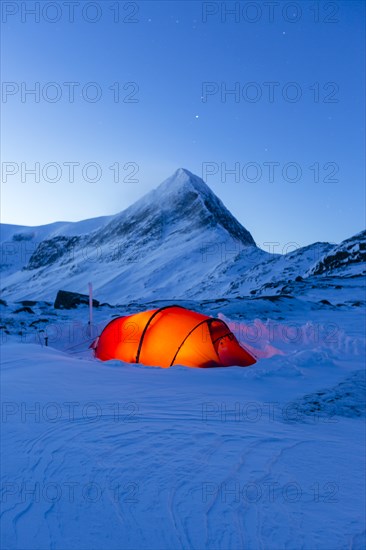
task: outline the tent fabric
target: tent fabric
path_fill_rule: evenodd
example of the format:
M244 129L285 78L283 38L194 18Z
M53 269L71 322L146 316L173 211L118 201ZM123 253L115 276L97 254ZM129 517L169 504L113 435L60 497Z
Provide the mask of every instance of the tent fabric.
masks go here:
M255 363L256 359L246 350L239 343L228 327L222 320L213 318L187 309L180 306L173 305L113 319L104 329L95 344L95 356L101 360L119 359L126 362L143 364L167 368L174 365L182 365L193 367L248 366Z

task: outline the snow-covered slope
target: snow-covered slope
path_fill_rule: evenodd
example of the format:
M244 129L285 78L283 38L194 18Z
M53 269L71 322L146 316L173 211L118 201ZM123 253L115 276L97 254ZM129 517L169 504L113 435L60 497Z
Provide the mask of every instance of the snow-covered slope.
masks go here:
M87 305L71 311L56 310L44 303L32 304L32 311L15 312L16 304L2 305L7 332L2 338L1 393L3 404L2 445L4 452L1 473L2 492L1 547L8 550L38 549L169 550L345 549L360 550L365 547L364 356L365 343L364 308L351 305L350 300L362 301L362 278L343 278L343 291L332 287L326 279L318 277L318 291L329 304L341 300L337 307L316 302L316 296L230 299L185 305L224 317L242 342L254 346L262 359L250 368L192 369L178 366L168 369L93 360L84 340L88 312ZM96 308L95 323L103 325L115 314L125 314L133 309L104 307ZM50 337L49 348L40 345L36 326L46 329Z
M333 250L334 246L328 243L315 243L306 247L300 248L285 255L273 254L262 256L257 250L243 251L236 256L231 263L220 266L207 277L211 284L207 286L208 294L214 285L221 288L221 295L226 296L241 296L251 294L268 294L277 293L287 283L295 280L304 277L309 270L309 266L313 266L323 254Z
M173 297L178 293L183 295L202 282L210 271L222 262L230 261L233 255L244 249L257 249L251 235L231 214L203 181L186 170L180 168L174 175L123 212L112 217L70 224L53 224L39 228L14 228L13 234L10 227L5 227L3 249L4 255L2 285L4 297L21 299L32 297L52 299L59 288L84 292L87 281L91 278L101 300L119 301L138 298Z
M327 273L327 274L348 276L366 274L366 230L365 230L344 241L331 249L328 253L324 254L314 266L309 271L309 275L317 275Z
M105 216L76 222L57 222L35 227L6 224L0 224L1 260L0 271L3 277L27 266L33 254L37 252L40 246L45 241L57 242L62 237L70 237L86 235L104 226L113 216Z
M338 245L318 243L296 250L285 255L271 254L257 247L251 235L234 217L201 179L185 169L179 169L156 189L119 214L73 223L59 222L39 227L2 226L1 288L3 297L10 300L33 299L54 300L58 289L86 292L88 280L92 280L98 299L115 303L162 299L172 300L192 298L196 299L226 296L238 296L281 293L284 286L295 279L331 274L343 276L357 275L366 272L365 266L366 232L360 233Z

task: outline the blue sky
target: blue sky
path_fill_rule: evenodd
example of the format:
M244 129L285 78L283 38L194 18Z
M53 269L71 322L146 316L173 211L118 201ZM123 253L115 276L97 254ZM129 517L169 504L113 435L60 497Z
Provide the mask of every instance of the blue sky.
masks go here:
M264 2L207 2L191 1L107 2L72 2L73 16L64 2L26 2L27 9L39 9L39 15L25 12L24 2L2 2L2 222L35 225L61 220L77 220L119 212L182 166L203 177L207 183L259 243L279 242L280 248L290 242L305 245L318 240L338 242L365 228L364 157L364 74L365 4L361 2L278 2L270 6ZM27 169L39 171L39 182ZM25 92L31 88L38 90L33 95ZM236 7L236 14L226 13Z

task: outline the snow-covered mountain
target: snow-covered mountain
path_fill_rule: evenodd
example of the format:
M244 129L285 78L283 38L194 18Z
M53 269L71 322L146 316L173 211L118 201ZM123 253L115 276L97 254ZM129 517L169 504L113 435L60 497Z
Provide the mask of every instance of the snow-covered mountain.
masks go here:
M350 275L364 271L365 261L365 231L337 246L326 243L317 243L285 255L271 254L258 248L249 231L242 226L201 179L185 169L179 169L158 187L119 214L71 223L59 222L38 227L6 225L1 226L2 274L1 288L3 297L10 300L31 299L53 300L59 288L85 293L88 280L92 281L99 300L117 303L136 300L173 299L221 296L247 295L280 288L284 284L299 277L307 277L327 273L330 268L334 274ZM352 272L346 269L352 264Z
M364 424L365 303L364 296L365 231L338 245L319 242L284 255L269 254L257 247L253 239L200 179L181 169L159 187L119 215L72 223L60 222L40 227L2 226L2 284L4 300L0 300L1 394L3 405L2 439L5 447L1 472L2 489L1 549L46 548L125 550L275 548L360 549L365 547ZM195 369L178 366L166 369L113 361L103 363L94 358L89 344L114 317L166 305L165 299L226 321L240 342L254 352L259 361L251 368ZM58 289L86 292L89 279L93 281L96 299L111 302L94 308L91 327L86 303L74 309L54 309L53 302Z
M244 248L258 250L251 235L231 214L203 181L186 170L180 169L158 187L121 213L114 216L99 218L76 223L57 223L39 227L4 226L2 232L2 289L4 297L20 299L30 297L53 299L59 288L81 291L85 291L87 281L91 279L100 299L115 301L138 298L173 297L179 292L183 294L202 282L208 273L222 262L222 254L230 254L230 258Z
M317 275L326 273L347 276L366 274L366 231L363 231L346 240L334 247L327 253L310 269L309 274Z

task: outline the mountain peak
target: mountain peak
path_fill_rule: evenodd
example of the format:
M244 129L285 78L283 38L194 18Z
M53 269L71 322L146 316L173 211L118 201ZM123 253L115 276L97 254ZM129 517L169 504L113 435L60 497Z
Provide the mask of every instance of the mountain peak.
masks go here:
M177 169L173 175L175 177L181 177L185 176L191 178L195 178L196 176L186 168L181 167Z
M176 215L183 219L185 218L190 228L196 226L202 229L206 227L220 226L227 231L230 236L248 246L256 246L254 240L251 235L235 218L211 189L203 180L203 179L184 168L179 168L168 178L160 184L157 188L142 199L142 204L156 204L163 207L165 211L175 211Z
M212 237L212 231L215 227L220 231L224 230L229 241L233 239L245 246L256 246L254 239L251 235L236 219L229 211L222 202L202 179L185 168L179 168L156 188L149 192L128 208L115 216L111 222L115 231L124 233L126 224L128 219L128 226L132 225L136 228L150 225L150 233L162 223L164 227L164 234L167 235L170 231L175 233L180 232L185 235L199 233L203 239L203 235L211 235L210 239L214 240L218 237ZM107 225L104 232L108 233L110 229Z
M157 191L161 191L164 193L169 193L183 189L187 190L190 189L194 189L201 194L207 194L212 192L205 182L198 176L194 174L188 170L184 168L178 168L174 173L160 184L156 190Z

